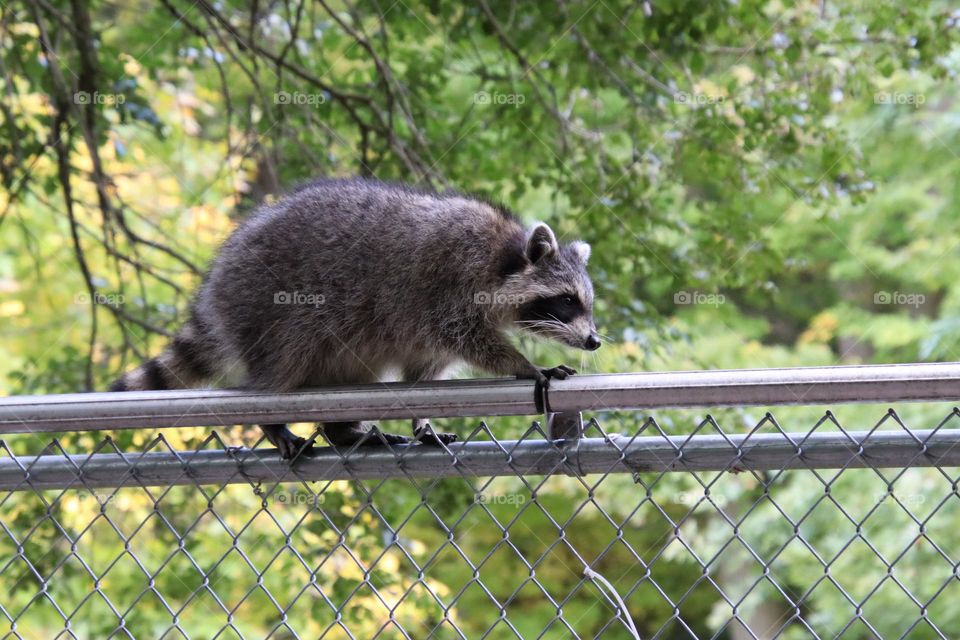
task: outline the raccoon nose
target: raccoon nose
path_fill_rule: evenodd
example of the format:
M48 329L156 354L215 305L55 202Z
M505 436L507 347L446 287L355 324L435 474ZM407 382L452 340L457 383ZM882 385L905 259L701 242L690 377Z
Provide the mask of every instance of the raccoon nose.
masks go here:
M593 332L586 340L583 347L587 350L593 351L597 349L601 346L601 342L599 336Z

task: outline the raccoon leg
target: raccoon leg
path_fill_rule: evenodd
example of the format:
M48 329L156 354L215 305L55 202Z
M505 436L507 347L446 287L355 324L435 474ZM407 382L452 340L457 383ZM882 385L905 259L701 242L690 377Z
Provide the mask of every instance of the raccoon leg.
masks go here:
M413 418L412 423L412 428L414 439L428 446L441 446L450 444L457 439L456 434L434 431L427 418ZM403 379L410 382L416 382L437 379L446 366L430 363L419 366L409 366L404 368Z
M564 365L560 365L550 368L537 368L533 374L517 374L517 379L530 378L534 379L535 383L534 394L535 406L538 413L543 413L548 412L548 407L545 406L545 392L549 387L550 379L556 379L563 380L570 376L575 374L576 370Z
M564 365L551 368L541 368L536 366L510 344L503 335L495 332L483 332L482 334L471 338L468 342L468 352L463 355L469 363L495 375L512 375L519 379L531 379L535 381L534 397L536 409L540 413L545 412L544 399L544 391L549 388L550 379L565 379L577 371Z
M337 447L346 447L355 445L366 446L375 446L384 444L393 445L409 443L410 437L382 432L375 426L365 430L360 422L329 422L323 424L323 431L324 435L331 445Z
M313 441L296 435L290 431L286 424L267 424L260 425L268 441L272 443L278 450L282 458L286 460L293 460L301 454L309 454L313 452Z
M375 426L365 430L360 422L329 422L322 425L322 433L331 445L337 447L347 447L359 444L361 446L375 446L383 444L392 445L408 443L411 439L406 436L381 432ZM314 441L293 434L285 424L260 425L267 438L279 451L283 459L292 460L302 454L311 455L314 449Z
M257 343L244 354L246 370L246 379L241 388L276 391L290 391L303 385L304 376L301 369L277 359L276 352L271 352L262 341ZM260 424L267 440L277 448L282 459L292 461L302 454L310 455L313 451L313 438L308 439L295 435L286 424Z

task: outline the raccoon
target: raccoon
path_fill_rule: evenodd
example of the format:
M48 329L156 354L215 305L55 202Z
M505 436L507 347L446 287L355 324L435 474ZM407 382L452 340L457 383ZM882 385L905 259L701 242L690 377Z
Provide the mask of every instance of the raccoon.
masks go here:
M434 193L367 179L326 179L303 185L275 203L263 205L226 239L198 289L187 322L160 355L123 376L112 385L112 391L176 389L208 385L230 385L277 392L324 385L372 383L397 370L405 381L435 380L460 362L492 374L534 379L539 390L576 372L570 367L537 368L508 341L508 330L515 327L586 351L601 346L593 318L593 288L586 269L591 247L582 241L560 244L550 227L540 222L527 228L504 206L460 193ZM332 445L409 442L410 437L364 429L360 423L324 423L322 432ZM294 435L284 424L260 425L270 440L287 460L312 447L312 442ZM435 445L453 442L455 435L434 432L425 419L414 419L413 438Z

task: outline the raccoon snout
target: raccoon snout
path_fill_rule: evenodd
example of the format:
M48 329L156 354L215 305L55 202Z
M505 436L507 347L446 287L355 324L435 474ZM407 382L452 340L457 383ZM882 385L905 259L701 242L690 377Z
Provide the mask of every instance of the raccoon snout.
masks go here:
M601 345L601 341L599 337L596 333L591 333L586 339L583 346L585 350L593 351L598 349Z

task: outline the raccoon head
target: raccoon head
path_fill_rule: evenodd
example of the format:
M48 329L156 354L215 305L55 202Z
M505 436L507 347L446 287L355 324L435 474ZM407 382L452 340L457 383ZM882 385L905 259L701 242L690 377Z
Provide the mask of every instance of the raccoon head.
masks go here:
M598 349L601 343L593 319L593 287L586 269L591 247L584 242L577 241L561 246L550 227L538 222L527 233L524 245L524 267L513 276L510 289L516 293L517 302L513 322L524 330L553 339L573 347L592 351Z

